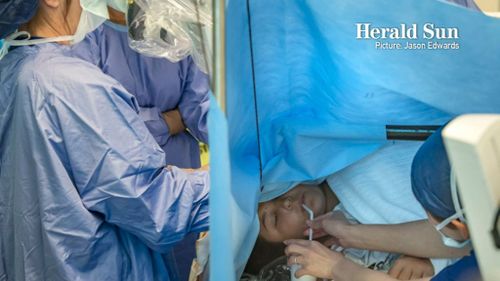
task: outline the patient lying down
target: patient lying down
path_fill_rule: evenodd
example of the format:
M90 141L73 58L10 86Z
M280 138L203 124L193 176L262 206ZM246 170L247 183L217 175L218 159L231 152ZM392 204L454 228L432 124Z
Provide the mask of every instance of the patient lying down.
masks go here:
M248 278L252 280L290 280L290 275L285 264L301 263L302 256L290 256L287 260L283 252L288 239L306 239L308 229L312 222L308 221L308 214L303 205L307 206L313 211L315 219L313 224L329 223L330 228L341 227L345 225L359 223L343 208L342 204L328 185L326 183L319 185L298 185L283 195L270 201L260 203L258 209L258 215L260 223L260 231L258 240L247 265L246 272L255 274L259 272L259 277ZM330 247L330 251L336 251L341 253L348 259L362 266L375 270L385 272L394 277L403 280L409 280L434 275L434 268L428 259L416 258L393 253L351 248L340 240L317 231L313 236L324 245ZM328 217L328 222L321 220ZM328 270L328 266L324 266L324 270Z

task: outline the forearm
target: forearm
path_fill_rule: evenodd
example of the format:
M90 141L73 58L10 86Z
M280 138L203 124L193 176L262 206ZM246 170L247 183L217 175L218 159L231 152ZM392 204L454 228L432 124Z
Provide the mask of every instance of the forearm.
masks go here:
M357 248L398 253L419 257L444 258L462 257L468 253L470 249L455 249L447 247L443 244L438 233L430 223L425 220L406 223L390 225L351 225L346 229L345 242L346 246Z
M391 278L388 274L380 272L365 268L346 259L342 259L332 270L332 274L331 279L337 281L348 281L352 280L361 281L397 281L397 279Z
M178 109L174 109L174 110L167 111L162 113L163 118L168 127L168 131L170 135L176 135L186 130L186 128L181 115Z
M349 281L353 280L360 281L397 281L398 279L393 278L385 273L365 268L346 259L342 259L344 260L339 261L333 269L332 267L332 272L331 279L337 281ZM413 281L429 281L431 278L421 278Z

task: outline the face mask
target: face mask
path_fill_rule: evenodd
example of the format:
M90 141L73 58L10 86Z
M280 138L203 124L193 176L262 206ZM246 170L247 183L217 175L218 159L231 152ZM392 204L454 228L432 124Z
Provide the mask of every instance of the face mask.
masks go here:
M127 5L127 0L107 0L107 5L114 9L123 13L125 13L127 12L127 8L128 4Z
M466 245L470 243L470 239L460 242L452 238L447 236L443 233L441 231L444 227L448 225L452 220L458 219L464 223L467 221L463 215L463 209L460 204L459 199L456 178L454 174L453 169L451 169L450 179L450 183L452 199L456 213L435 226L435 228L439 233L443 242L447 247L456 248L462 248L466 246Z
M451 216L435 226L436 230L438 231L441 236L442 241L444 245L448 247L455 248L462 248L466 246L466 245L470 243L470 240L466 240L462 242L460 242L452 238L447 236L443 233L442 234L441 230L452 221L459 218L461 215L462 217L461 211L460 211Z
M106 18L107 17L102 17L99 15L93 13L85 9L83 9L81 14L79 23L76 31L71 42L71 44L75 44L80 42L84 39L87 34L93 31L103 23L105 22Z
M105 19L109 18L108 9L108 5L106 1L100 0L80 0L80 4L83 10L87 11L97 16Z

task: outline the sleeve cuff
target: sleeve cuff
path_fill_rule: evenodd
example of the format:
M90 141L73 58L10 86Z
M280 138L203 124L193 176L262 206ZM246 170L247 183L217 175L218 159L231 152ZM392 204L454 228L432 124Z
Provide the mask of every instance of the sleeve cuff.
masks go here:
M146 126L151 134L155 139L160 146L165 145L168 139L169 135L169 130L168 126L163 117L160 111L155 107L150 107L148 108L144 107L140 107L139 115L144 122Z

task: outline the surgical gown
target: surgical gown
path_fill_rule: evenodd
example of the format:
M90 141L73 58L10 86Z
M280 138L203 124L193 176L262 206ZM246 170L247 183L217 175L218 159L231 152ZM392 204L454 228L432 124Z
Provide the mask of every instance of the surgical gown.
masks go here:
M18 48L10 52L0 63L0 172L0 280L171 280L161 256L189 232L205 231L208 227L208 174L203 172L188 173L176 168L165 169L165 155L149 132L138 114L139 109L135 97L127 92L119 83L92 64L72 56L77 46L66 46L55 44L45 44Z
M198 140L205 143L209 142L206 123L209 103L209 84L208 77L198 69L191 57L184 59L177 63L173 63L165 59L149 57L137 53L128 46L128 35L125 29L108 22L88 36L97 42L93 52L98 54L96 63L103 72L111 76L121 83L129 92L135 96L140 107L140 114L151 133L166 153L167 164L185 168L200 168L200 153ZM180 112L184 123L189 130L170 136L168 127L160 113L178 108Z
M96 63L104 72L119 81L129 92L135 96L140 106L140 115L151 133L166 153L167 164L185 168L200 168L200 149L198 140L208 144L207 119L209 100L209 90L208 77L198 69L191 57L184 59L177 63L173 63L163 58L153 58L137 53L128 46L128 38L127 28L109 21L94 32L90 34L88 40L96 42L98 57ZM173 272L177 272L177 280L188 280L188 276L195 253L196 234L192 234L175 246L172 252L163 255ZM189 132L185 131L175 135L171 135L161 113L176 108L178 109Z

